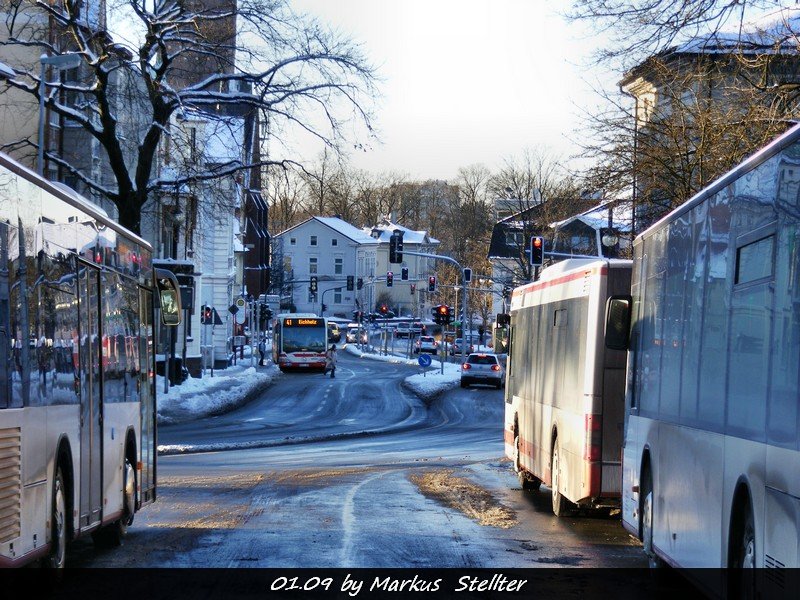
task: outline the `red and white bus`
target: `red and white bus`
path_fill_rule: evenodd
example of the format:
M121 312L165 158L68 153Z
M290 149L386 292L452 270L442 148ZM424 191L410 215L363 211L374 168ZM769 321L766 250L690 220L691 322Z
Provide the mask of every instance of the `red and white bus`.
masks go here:
M273 332L273 362L283 371L294 369L301 370L323 370L325 366L325 355L328 344L328 328L326 319L311 313L283 313L276 316Z
M65 565L67 542L90 532L98 543L119 543L136 511L156 498L156 411L153 343L153 318L159 284L151 264L151 245L109 219L99 207L48 182L0 152L0 396L0 566L19 566L41 558L46 565L59 568ZM174 275L162 273L173 308L167 320L176 324L180 318L179 294Z
M512 460L524 489L538 489L542 482L551 488L553 512L558 516L572 513L577 505L583 508L612 508L620 505L621 454L626 352L606 349L604 343L605 304L610 296L630 293L631 261L599 259L567 259L543 270L540 279L513 291L511 304L505 404L505 452Z
M633 306L626 401L622 520L625 527L640 538L653 564L662 561L685 568L753 567L800 568L800 268L800 126L795 127L639 235L634 243ZM730 568L728 575L739 577L743 570ZM773 570L775 581L783 581L784 573ZM724 572L716 569L719 588Z

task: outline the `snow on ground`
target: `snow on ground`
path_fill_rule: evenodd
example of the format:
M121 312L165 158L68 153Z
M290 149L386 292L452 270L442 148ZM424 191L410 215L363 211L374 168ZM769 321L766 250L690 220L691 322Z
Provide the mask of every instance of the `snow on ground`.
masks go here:
M240 406L271 383L274 377L279 376L279 369L273 364L263 367L250 366L249 348L244 357L238 364L222 370L216 370L213 378L208 370L203 378L189 378L180 386L170 386L168 393L164 393L164 377L157 376L158 424L171 424L222 413ZM460 364L444 363L443 374L440 361L433 359L430 367L424 369L420 367L417 358L409 359L402 356L363 352L354 344L344 344L343 350L365 359L418 366L419 372L406 378L405 385L414 393L424 399L430 399L444 391L458 386L460 379ZM492 351L488 348L480 347L481 351Z
M164 377L157 376L157 392L158 424L168 424L187 421L210 415L222 413L240 406L252 396L270 384L279 371L277 366L270 364L264 367L252 367L248 355L237 364L222 370L215 369L214 377L210 377L210 370L206 371L205 377L201 378L190 377L179 386L170 386L168 392L164 393Z

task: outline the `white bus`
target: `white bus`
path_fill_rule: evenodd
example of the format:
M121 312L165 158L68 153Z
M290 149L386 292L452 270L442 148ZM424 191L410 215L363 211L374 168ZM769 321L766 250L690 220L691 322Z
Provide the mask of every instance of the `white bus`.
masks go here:
M46 565L58 568L65 566L67 542L89 532L101 543L119 543L136 511L156 498L156 425L153 338L154 294L157 288L149 244L108 219L101 209L45 180L0 153L0 566L20 566L41 558ZM181 317L176 278L167 273L161 278L168 283L174 310L166 319L176 323Z
M800 567L800 436L798 432L800 381L800 127L794 127L641 234L634 243L633 306L626 398L622 520L625 527L640 538L653 564L662 561L681 567Z
M569 259L544 269L539 280L513 290L510 313L511 318L505 401L505 454L512 459L523 489L538 489L542 482L551 487L553 512L558 516L573 513L575 508L618 508L620 504L621 454L626 352L605 349L603 328L606 300L614 294L630 294L631 261L622 260L590 259Z
M291 369L306 370L323 370L325 366L325 355L328 345L328 328L326 319L311 313L283 313L277 315L273 332L273 362L284 372Z

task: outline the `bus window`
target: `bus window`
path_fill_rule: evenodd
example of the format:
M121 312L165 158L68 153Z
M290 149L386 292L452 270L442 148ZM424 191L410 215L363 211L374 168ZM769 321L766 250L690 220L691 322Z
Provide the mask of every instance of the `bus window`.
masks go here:
M628 350L632 300L631 296L611 296L607 302L605 336L605 342L606 348L617 350Z

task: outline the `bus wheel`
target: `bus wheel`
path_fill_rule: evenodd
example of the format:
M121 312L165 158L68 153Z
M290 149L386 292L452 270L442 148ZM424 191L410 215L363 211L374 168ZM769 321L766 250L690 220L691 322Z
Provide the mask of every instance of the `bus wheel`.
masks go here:
M756 555L754 520L751 506L746 502L737 521L731 532L731 543L729 579L729 591L733 592L728 596L750 600L755 597L755 577Z
M521 465L520 456L520 443L519 436L516 434L514 442L514 469L517 474L520 485L523 490L530 491L538 491L542 481L525 472L525 471Z
M554 446L552 458L552 478L551 486L552 492L552 505L553 513L559 517L571 515L570 503L568 499L561 494L560 489L561 470L560 451L557 437Z
M649 467L646 467L642 475L640 505L641 533L643 545L643 549L647 557L650 568L659 568L663 566L662 562L655 552L653 545L654 531L653 533L654 513L654 495L652 479L652 475Z
M61 467L58 466L54 483L51 519L51 548L49 556L45 561L45 565L49 568L61 570L65 568L66 558L67 528L65 490L63 477Z
M134 515L135 489L135 473L131 463L126 457L123 468L123 509L122 514L119 519L108 525L94 532L92 536L94 543L100 547L115 547L121 545L123 540L127 534L128 526L132 524Z

